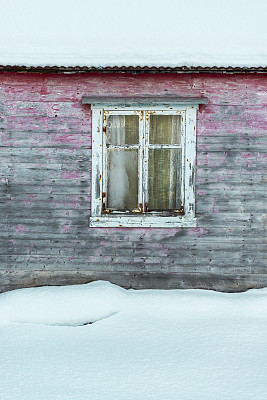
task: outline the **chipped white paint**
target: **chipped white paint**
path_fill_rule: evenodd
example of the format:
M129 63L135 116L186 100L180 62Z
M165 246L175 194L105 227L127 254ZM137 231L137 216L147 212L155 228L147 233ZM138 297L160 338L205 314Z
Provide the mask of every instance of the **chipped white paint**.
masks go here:
M103 109L94 109L92 112L92 132L95 132L92 136L92 176L91 195L92 199L91 208L92 215L101 215L102 207L102 190L103 164L102 160L103 148L102 144L103 118Z
M168 228L175 227L179 228L184 227L196 227L196 219L190 216L178 216L180 215L167 217L155 215L152 214L148 215L141 214L137 216L127 215L107 215L99 217L90 217L90 227L143 227L147 228L152 227L163 227Z
M195 215L195 178L196 156L196 113L197 111L195 107L186 109L186 123L185 146L185 160L184 173L181 175L184 177L185 197L184 205L185 215L194 219Z

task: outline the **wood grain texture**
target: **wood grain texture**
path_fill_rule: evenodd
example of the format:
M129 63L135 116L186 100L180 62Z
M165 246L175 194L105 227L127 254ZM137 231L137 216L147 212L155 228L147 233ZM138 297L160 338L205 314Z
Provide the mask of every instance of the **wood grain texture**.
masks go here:
M0 292L21 287L83 283L98 279L104 279L128 288L201 288L228 291L238 291L267 286L266 179L267 77L263 74L226 75L220 74L100 74L96 73L66 74L1 73L0 79ZM196 228L88 228L91 206L91 165L92 149L91 126L92 120L90 105L81 103L84 96L142 97L166 96L208 98L209 104L200 104L197 116Z

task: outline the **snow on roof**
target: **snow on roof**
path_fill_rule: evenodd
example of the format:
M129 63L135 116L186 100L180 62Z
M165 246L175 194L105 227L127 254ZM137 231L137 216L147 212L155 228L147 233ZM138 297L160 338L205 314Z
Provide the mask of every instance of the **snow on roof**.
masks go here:
M267 6L266 0L193 0L189 1L179 0L112 0L93 1L87 0L77 0L73 3L62 0L48 0L44 2L33 0L3 0L1 6L0 65L49 66L92 66L96 67L121 66L175 67L184 66L258 67L267 65L267 26L266 22Z

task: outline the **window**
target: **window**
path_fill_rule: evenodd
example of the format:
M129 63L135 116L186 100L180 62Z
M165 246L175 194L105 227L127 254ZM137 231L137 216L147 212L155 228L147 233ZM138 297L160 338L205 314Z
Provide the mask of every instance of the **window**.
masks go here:
M195 212L195 169L196 147L196 115L198 104L206 102L206 99L167 99L154 101L150 98L126 99L105 99L84 97L83 103L91 104L92 112L92 200L90 226L95 227L172 227L196 227Z

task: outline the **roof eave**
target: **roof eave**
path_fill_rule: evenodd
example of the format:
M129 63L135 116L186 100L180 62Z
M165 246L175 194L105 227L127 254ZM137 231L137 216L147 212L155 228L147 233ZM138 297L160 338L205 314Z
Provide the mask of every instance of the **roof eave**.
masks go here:
M144 73L224 73L231 74L254 73L267 73L267 66L263 67L234 67L230 66L226 67L211 66L213 67L205 66L192 66L162 67L134 66L107 66L103 67L99 66L95 67L96 66L34 66L12 65L0 65L0 71L5 72L24 72L47 73L84 73L88 72L109 73L129 73L133 74Z

